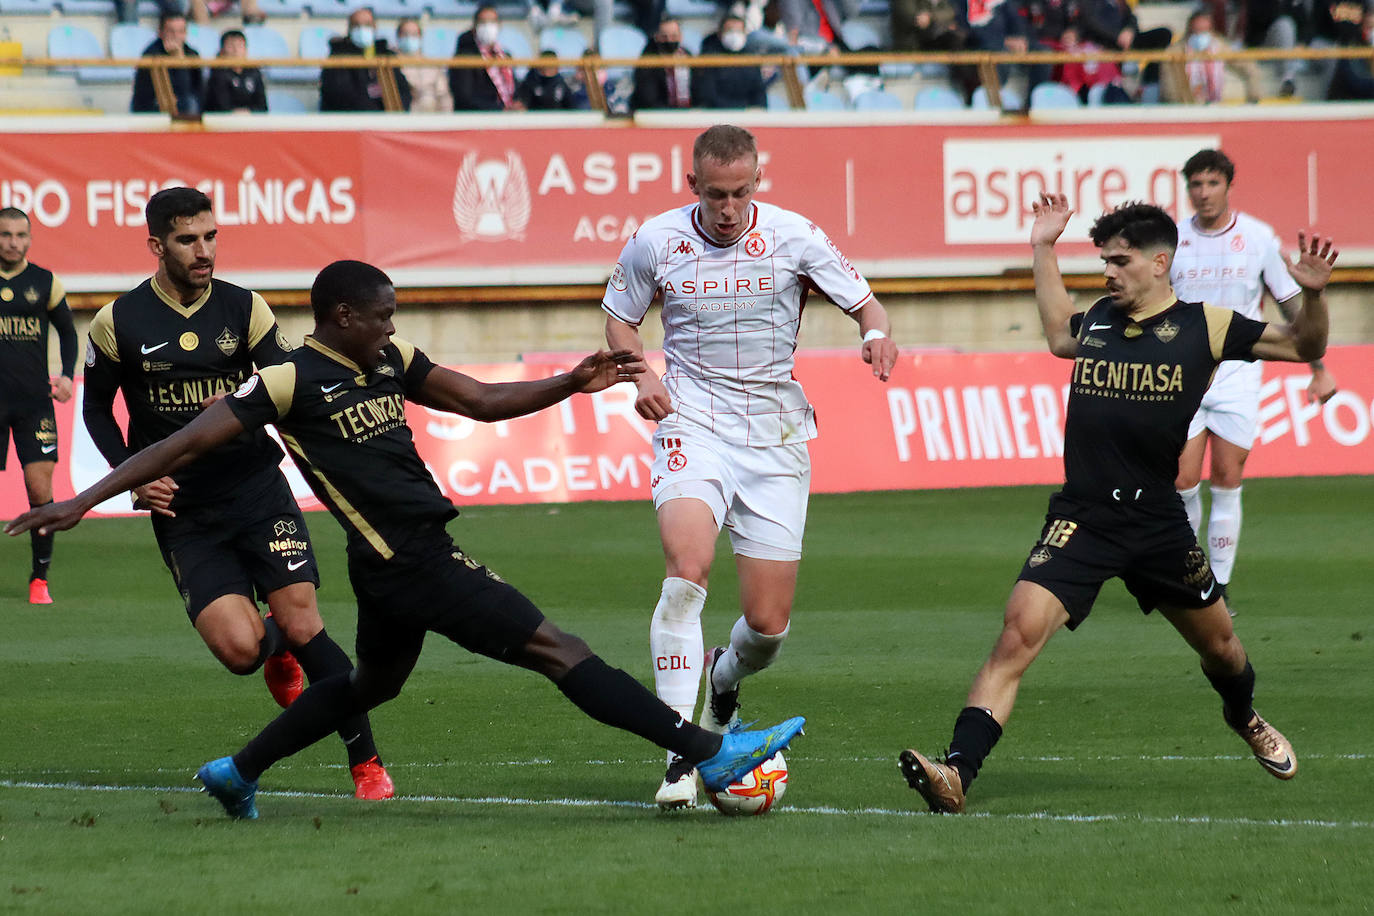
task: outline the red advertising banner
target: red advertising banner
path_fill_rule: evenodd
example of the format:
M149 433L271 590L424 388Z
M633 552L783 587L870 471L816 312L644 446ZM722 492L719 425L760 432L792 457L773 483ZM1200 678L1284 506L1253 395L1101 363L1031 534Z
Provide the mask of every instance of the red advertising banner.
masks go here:
M889 384L878 383L854 351L799 351L795 369L817 409L821 436L811 443L814 492L1052 484L1061 480L1063 407L1071 363L1043 353L983 354L916 352L903 354ZM419 450L444 493L457 504L506 504L647 498L652 426L633 412L634 386L622 384L595 395L579 396L532 416L487 425L409 404L409 419ZM1266 364L1261 400L1261 429L1246 471L1249 477L1374 474L1374 346L1333 347L1325 358L1342 388L1325 406L1305 402L1309 373L1303 365ZM82 390L78 381L76 399L57 408L61 457L54 485L59 500L90 484L108 470L80 423L73 426ZM469 374L486 381L532 380L567 369L574 360L549 357L521 363L460 367ZM22 473L12 456L7 470L0 474L0 516L11 518L26 508ZM304 508L319 507L289 461L288 476ZM122 496L100 507L104 514L129 514L129 500Z
M212 196L222 229L219 274L261 288L305 285L323 263L342 257L362 258L389 270L401 284L596 282L607 277L625 240L649 216L691 200L685 179L697 127L549 128L530 126L476 130L400 130L382 129L143 131L51 133L8 131L0 151L0 206L17 206L34 214L35 260L55 270L73 291L131 286L154 267L144 245L142 206L158 188L190 183ZM966 123L823 126L756 124L766 175L759 197L805 213L872 277L989 273L1026 264L1031 201L1043 190L1064 191L1078 212L1066 235L1065 254L1092 257L1086 229L1096 214L1129 199L1149 200L1185 217L1189 208L1178 168L1196 149L1221 145L1239 163L1233 203L1274 225L1286 240L1310 225L1339 240L1345 265L1374 264L1374 223L1365 218L1371 199L1364 158L1351 153L1374 144L1374 121L1317 112L1309 117L1191 121L1143 120L1084 123ZM1274 142L1281 133L1301 142Z

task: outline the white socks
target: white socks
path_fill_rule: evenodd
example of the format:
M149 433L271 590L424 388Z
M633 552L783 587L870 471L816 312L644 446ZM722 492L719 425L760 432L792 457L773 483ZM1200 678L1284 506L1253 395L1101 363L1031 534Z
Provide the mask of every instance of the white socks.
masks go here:
M1208 539L1208 556L1215 578L1223 585L1229 583L1234 567L1242 518L1241 496L1242 486L1227 490L1213 485L1210 489L1211 505L1207 529Z
M704 648L700 618L708 592L691 581L673 576L664 579L661 595L653 614L650 631L650 644L657 696L687 721L692 722L698 696Z
M1184 505L1189 522L1196 536L1200 536L1202 516L1202 502L1199 483L1188 489L1178 491Z
M761 634L749 627L744 618L740 617L733 626L729 646L716 664L712 673L713 686L717 692L727 692L736 688L743 679L768 667L777 657L790 630L790 623L781 633L774 635Z

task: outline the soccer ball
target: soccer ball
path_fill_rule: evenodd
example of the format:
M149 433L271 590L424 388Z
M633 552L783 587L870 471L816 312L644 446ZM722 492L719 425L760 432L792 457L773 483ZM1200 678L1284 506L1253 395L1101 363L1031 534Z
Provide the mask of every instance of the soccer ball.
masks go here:
M789 772L783 754L779 752L722 789L708 792L711 803L724 815L762 815L769 811L783 796L786 790Z

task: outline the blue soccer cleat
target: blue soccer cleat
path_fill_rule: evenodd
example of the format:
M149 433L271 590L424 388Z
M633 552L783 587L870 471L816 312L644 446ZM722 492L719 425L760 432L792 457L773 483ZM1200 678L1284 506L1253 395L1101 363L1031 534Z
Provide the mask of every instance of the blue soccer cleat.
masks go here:
M241 776L231 757L223 757L204 764L197 772L196 777L204 786L204 790L220 802L229 816L238 819L257 819L258 815L255 803L257 783L246 780Z
M696 765L703 783L708 791L720 790L788 746L790 742L803 728L806 720L802 717L794 717L766 730L758 731L732 730L723 735L721 747L716 755Z

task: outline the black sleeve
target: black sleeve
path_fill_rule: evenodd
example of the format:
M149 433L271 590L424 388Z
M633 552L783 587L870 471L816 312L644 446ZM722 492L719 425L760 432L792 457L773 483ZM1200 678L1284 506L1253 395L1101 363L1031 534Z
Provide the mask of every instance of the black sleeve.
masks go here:
M70 379L74 378L78 349L78 343L72 314L64 296L57 306L49 310L48 314L51 327L58 333L61 375Z
M416 393L425 379L436 366L424 352L417 348L413 352L411 360L404 373L402 381L407 398L413 400Z
M756 68L749 68L749 94L748 104L755 107L767 107L767 97L762 72Z
M207 85L202 109L207 112L227 112L231 110L232 104L227 70L217 69L211 73Z
M1267 322L1257 321L1233 312L1225 336L1222 351L1222 360L1236 359L1254 362L1257 358L1251 350L1267 326Z
M1076 338L1080 336L1085 314L1081 312L1071 316L1069 320L1069 329L1072 335Z
M133 454L126 444L124 436L115 419L113 409L114 396L119 389L119 366L96 347L94 343L88 340L88 354L84 378L85 384L82 409L84 422L93 442L111 467L116 467Z
M254 70L256 77L255 89L249 105L250 110L257 112L264 112L268 111L268 106L266 92L265 82L260 71Z

